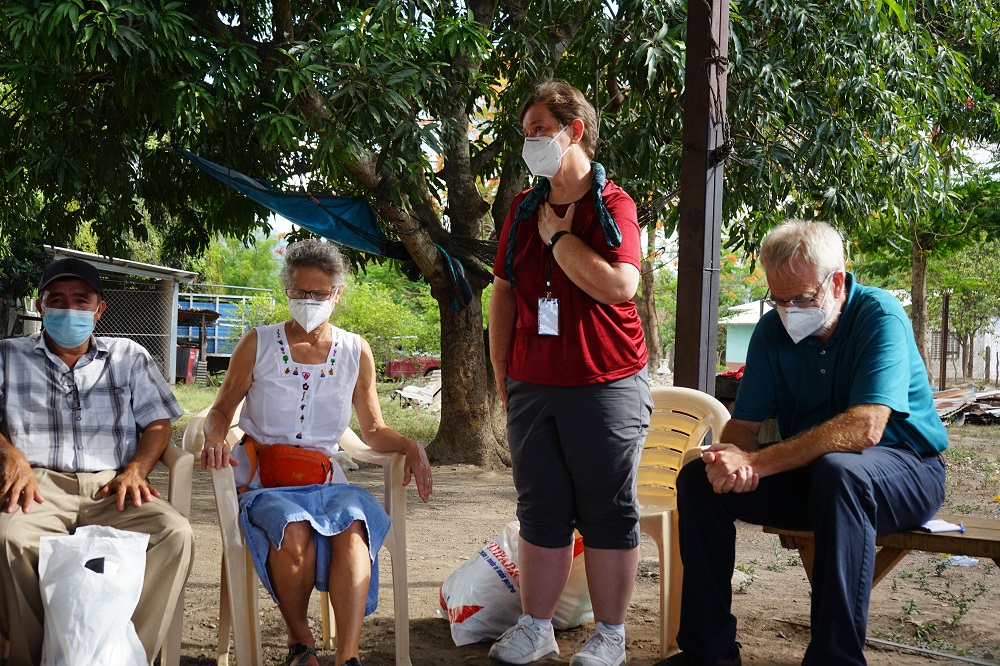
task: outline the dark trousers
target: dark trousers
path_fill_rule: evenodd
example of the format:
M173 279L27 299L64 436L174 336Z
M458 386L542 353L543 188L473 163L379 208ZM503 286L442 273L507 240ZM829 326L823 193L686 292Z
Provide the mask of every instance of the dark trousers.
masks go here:
M833 453L822 456L807 467L763 478L754 492L716 494L707 480L704 464L699 459L684 467L678 476L679 542L684 567L679 646L707 664L726 658L736 641L736 619L731 612L731 578L735 563L735 519L782 528L814 531L816 552L812 577L811 641L802 664L865 664L864 649L871 581L873 576L876 536L919 525L934 515L944 501L944 469L939 456L921 457L905 444L893 447L876 446L859 453Z

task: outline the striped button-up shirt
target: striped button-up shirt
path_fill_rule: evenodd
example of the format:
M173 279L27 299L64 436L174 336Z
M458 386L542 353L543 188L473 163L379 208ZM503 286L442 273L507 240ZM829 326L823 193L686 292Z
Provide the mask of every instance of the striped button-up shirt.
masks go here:
M31 465L62 472L93 472L122 469L134 457L139 432L151 422L162 419L174 420L183 412L148 352L134 341L122 338L91 337L93 344L71 369L45 345L44 334L30 337L0 340L0 429L25 456Z

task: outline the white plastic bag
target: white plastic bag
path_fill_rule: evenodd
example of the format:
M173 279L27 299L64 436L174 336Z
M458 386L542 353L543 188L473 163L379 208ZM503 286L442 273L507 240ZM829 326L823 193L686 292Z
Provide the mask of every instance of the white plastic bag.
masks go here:
M495 639L516 623L521 613L520 586L517 558L519 523L514 520L505 526L495 540L487 544L450 576L441 586L439 614L449 620L452 639L458 646L481 641ZM553 617L553 626L558 629L569 629L593 618L584 565L582 538L577 536L574 543L574 558L570 577Z
M93 664L139 666L147 663L145 651L130 620L141 594L149 535L100 526L83 526L70 536L40 537L39 576L44 612L43 666L89 666Z
M458 646L496 638L516 622L521 613L519 574L514 558L517 545L518 525L516 521L508 524L494 540L483 547L445 580L441 587L440 605L449 622L453 641Z

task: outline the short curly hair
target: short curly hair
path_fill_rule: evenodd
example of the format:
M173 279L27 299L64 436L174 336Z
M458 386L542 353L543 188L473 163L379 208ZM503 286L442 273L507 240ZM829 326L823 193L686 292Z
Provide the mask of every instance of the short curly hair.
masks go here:
M292 274L296 269L306 267L318 268L328 275L334 288L344 284L347 271L347 263L341 251L332 243L317 239L308 239L291 244L287 248L285 254L285 260L281 275L282 282L285 289L292 288Z

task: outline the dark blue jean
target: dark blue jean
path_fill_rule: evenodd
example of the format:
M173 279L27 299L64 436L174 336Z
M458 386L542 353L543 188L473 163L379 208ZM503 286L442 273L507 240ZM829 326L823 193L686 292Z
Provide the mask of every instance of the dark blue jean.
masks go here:
M735 563L735 520L782 528L814 531L816 552L812 577L811 640L803 664L865 664L864 649L871 581L873 576L876 535L914 527L931 518L943 504L945 471L939 456L921 457L906 445L875 446L858 453L833 453L822 456L807 467L765 477L754 492L715 494L706 477L704 464L699 459L684 467L678 477L679 543L684 567L679 646L708 665L727 657L736 640L736 619L731 612L731 578Z

